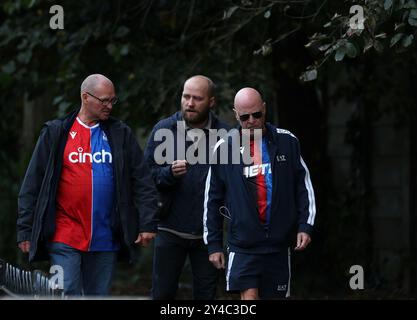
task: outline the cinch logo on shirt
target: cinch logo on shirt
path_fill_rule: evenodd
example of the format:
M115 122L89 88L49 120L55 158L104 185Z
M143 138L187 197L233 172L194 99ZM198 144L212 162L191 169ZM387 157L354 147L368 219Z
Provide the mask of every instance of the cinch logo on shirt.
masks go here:
M77 152L73 152L69 153L68 158L71 163L104 163L109 162L107 163L112 163L112 154L102 149L101 152L99 151L92 154L87 152L83 152L83 148L79 147Z
M262 175L271 174L272 172L270 163L263 163L265 164L254 165L246 167L244 167L244 171L243 173L246 178L252 177L256 176L260 174Z
M55 231L52 241L63 243L83 252L117 251L120 247L119 239L113 232L113 222L116 214L114 197L115 197L114 169L112 161L112 150L106 136L99 123L90 127L86 125L77 117L69 131L62 158L62 169L56 196Z

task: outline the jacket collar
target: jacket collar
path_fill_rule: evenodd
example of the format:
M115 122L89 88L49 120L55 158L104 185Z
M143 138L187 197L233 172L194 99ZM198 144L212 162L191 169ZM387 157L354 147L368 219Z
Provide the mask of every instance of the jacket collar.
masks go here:
M77 109L71 112L64 116L63 120L62 118L63 123L63 127L65 131L69 131L75 120L78 114L79 114L80 108L77 108ZM104 121L100 121L100 126L103 126L108 127L109 124L118 120L110 115L109 119Z
M272 141L275 142L275 136L277 135L273 134L276 132L276 127L275 127L271 124L268 122L266 122L265 125L265 133L264 137L266 137L268 141ZM235 128L240 132L241 132L242 128L240 124L238 124Z

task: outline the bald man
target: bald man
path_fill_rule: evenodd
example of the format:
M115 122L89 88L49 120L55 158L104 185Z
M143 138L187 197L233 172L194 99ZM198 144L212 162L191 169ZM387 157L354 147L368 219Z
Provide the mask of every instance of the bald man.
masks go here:
M186 80L183 87L181 102L181 110L156 124L150 136L145 152L145 156L151 169L156 184L163 197L171 200L166 202L165 214L160 217L155 245L152 287L152 299L175 299L181 274L187 258L189 258L192 274L193 299L210 300L215 298L219 271L209 262L207 249L202 240L203 228L202 222L205 179L209 168L210 151L218 139L211 139L213 133L221 129L228 129L227 125L218 120L211 111L215 105L215 86L210 78L198 74ZM157 151L162 142L154 137L163 130L169 130L174 137L165 155L172 161L158 159ZM199 152L200 147L204 148L202 162L191 164L185 154L181 155L181 149ZM196 132L193 137L190 132ZM197 143L192 142L197 138Z
M234 145L233 138L247 136L248 145L242 145L240 149L242 156L240 163L212 164L206 181L205 198L206 208L203 219L205 230L204 239L208 247L210 260L217 269L225 268L225 257L223 251L223 216L229 217L228 232L228 241L227 290L240 292L242 300L283 298L289 296L290 288L290 249L293 229L297 230L297 241L294 250L304 250L310 242L315 216L315 199L308 169L300 154L299 140L289 131L277 128L265 121L266 113L266 106L259 92L252 88L242 88L236 95L234 101L234 112L240 128L229 135L229 139L225 139L217 146L216 155L222 151L221 144L227 144L230 152ZM243 163L244 152L250 152L251 163Z
M145 246L155 237L156 228L157 192L144 160L142 152L130 128L122 122L110 116L113 108L118 100L111 80L100 74L94 74L87 77L81 84L81 107L62 119L46 122L42 129L20 190L18 201L17 239L18 247L25 253L29 253L29 261L43 260L49 257L52 265L62 266L64 280L64 295L108 295L117 254L122 249L132 254L134 244Z

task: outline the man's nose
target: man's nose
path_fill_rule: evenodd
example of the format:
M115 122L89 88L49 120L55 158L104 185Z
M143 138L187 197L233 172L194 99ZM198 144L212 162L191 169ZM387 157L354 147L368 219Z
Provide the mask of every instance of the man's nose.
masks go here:
M187 105L193 107L195 106L195 102L193 98L191 98L187 101Z
M256 121L257 119L251 114L250 113L248 120L247 119L248 123L252 123Z

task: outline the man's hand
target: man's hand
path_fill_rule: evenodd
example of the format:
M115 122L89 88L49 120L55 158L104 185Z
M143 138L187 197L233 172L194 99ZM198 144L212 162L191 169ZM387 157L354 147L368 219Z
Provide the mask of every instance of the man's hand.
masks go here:
M28 253L30 250L30 241L23 241L19 243L18 242L18 246L23 253Z
M222 252L216 252L209 255L209 261L218 269L224 269L225 267L225 260L224 253Z
M304 232L299 232L297 235L297 245L295 248L296 251L300 251L304 250L311 241L311 239L310 235Z
M185 160L174 160L171 166L171 170L174 177L179 177L185 175L187 171L187 161Z
M150 241L154 238L155 238L156 234L157 233L146 232L144 232L139 234L135 242L135 244L140 245L143 247L147 247Z

